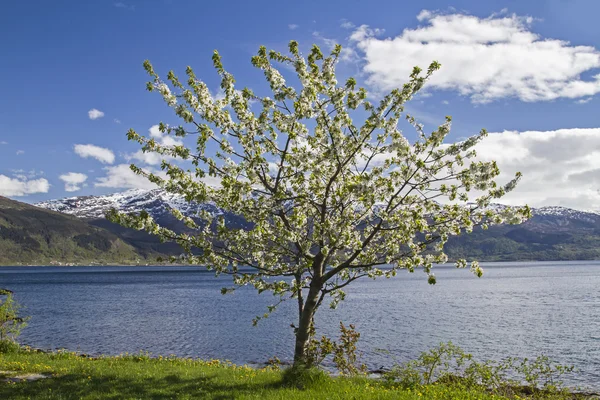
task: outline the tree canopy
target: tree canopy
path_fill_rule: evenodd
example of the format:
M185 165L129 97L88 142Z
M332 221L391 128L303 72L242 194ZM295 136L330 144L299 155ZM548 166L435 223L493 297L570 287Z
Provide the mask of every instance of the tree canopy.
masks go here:
M373 103L353 77L339 84L335 70L341 51L339 44L326 56L315 44L305 58L294 40L286 54L261 47L251 63L263 72L272 94L260 97L249 88L236 89L234 77L225 70L218 52L213 54L213 64L221 79L222 98L215 98L189 66L182 81L171 70L163 81L148 60L143 64L151 79L146 89L158 93L181 120L180 125L159 124L161 132L179 138L194 136L195 147L187 147L181 140L167 146L130 130L127 138L139 142L143 151L162 154L162 173L150 173L133 164L131 169L168 191L184 196L189 202L208 203L245 218L250 227L231 227L222 216L202 211L193 219L176 210L171 212L195 233L177 232L158 225L147 212L129 216L113 210L107 215L112 221L157 235L163 240L178 242L185 251L180 260L232 275L234 286L223 289L224 293L243 285L252 285L259 291L270 291L282 301L293 298L298 304L295 362L303 363L315 312L327 297L334 308L345 296L343 289L358 278L394 277L399 270L424 269L429 283L435 284L434 265L448 260L442 248L450 236L471 232L474 227L503 223L520 223L530 215L529 207L490 208L491 203L513 189L521 175L502 185L495 182L500 172L496 163L477 160L474 146L487 135L485 130L463 141L449 144L443 143L451 128L450 116L429 134L414 117L405 113L405 105L441 65L435 61L424 71L415 67L406 84ZM410 142L397 125L403 117L414 127L417 139ZM457 260L457 267L468 267L479 277L483 273L477 261ZM281 71L292 76L286 80L276 65L284 65Z

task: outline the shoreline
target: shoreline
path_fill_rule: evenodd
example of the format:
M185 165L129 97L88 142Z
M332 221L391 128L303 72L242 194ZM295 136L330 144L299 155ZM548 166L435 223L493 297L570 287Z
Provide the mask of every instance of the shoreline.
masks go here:
M178 267L206 268L201 265L192 265L185 263L161 263L157 262L151 263L111 263L91 262L89 263L69 263L17 264L0 264L0 268L6 267L10 268L29 267L111 267L167 267L171 266ZM533 264L544 265L548 264L552 265L556 263L571 263L575 264L582 263L600 263L600 259L579 259L577 260L533 260L489 261L476 260L483 266L491 267L510 264ZM453 261L449 261L444 264L434 264L433 268L456 268Z

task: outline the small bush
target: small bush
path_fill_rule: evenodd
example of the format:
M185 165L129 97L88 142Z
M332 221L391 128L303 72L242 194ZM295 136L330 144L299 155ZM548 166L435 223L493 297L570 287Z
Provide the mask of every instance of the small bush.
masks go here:
M15 341L10 339L3 339L5 340L0 340L0 354L14 353L18 353L21 349L19 344Z
M430 384L442 384L472 388L481 388L496 394L504 396L512 396L523 394L536 396L568 394L570 392L563 385L561 378L566 374L574 371L574 367L556 364L546 356L540 356L532 360L526 358L522 359L508 358L499 362L490 361L480 362L473 360L472 355L465 352L459 347L447 342L421 354L418 359L401 364L397 364L389 371L383 374L384 379L406 389L411 389Z
M313 338L310 341L307 348L308 360L310 366L318 367L329 355L333 356L333 362L339 372L343 375L355 375L366 372L366 365L359 364L356 345L360 337L360 333L355 330L355 326L351 324L347 327L340 321L340 338L337 342L323 335L320 340ZM312 333L314 336L314 329Z
M11 341L15 341L22 329L26 326L27 318L23 318L19 316L20 306L13 298L13 294L10 290L0 289L0 296L4 297L4 299L0 299L0 341L10 340Z

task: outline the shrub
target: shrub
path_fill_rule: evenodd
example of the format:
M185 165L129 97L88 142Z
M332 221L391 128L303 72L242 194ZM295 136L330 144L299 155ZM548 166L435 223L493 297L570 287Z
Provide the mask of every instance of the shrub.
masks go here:
M20 305L14 300L12 291L0 288L0 352L9 352L19 348L19 346L16 342L16 339L19 335L21 331L26 325L27 318L23 318L19 316Z
M357 349L356 345L360 337L360 333L356 331L355 326L351 324L347 327L340 321L340 338L338 342L334 341L323 335L319 341L313 337L309 342L307 349L307 355L308 365L318 367L328 356L333 355L333 362L340 374L345 375L355 375L366 372L366 365L358 363ZM314 330L310 333L314 333Z
M563 385L562 377L566 374L574 371L574 367L557 364L544 355L531 359L508 358L502 361L490 361L480 362L473 360L472 355L451 343L442 343L437 347L422 353L417 360L395 365L390 371L384 373L384 379L407 389L413 389L420 386L437 383L455 385L471 388L483 388L495 394L506 396L512 396L520 394L535 395L551 395L566 394L570 392Z
M15 341L10 339L3 339L5 340L0 340L0 354L16 353L20 352L21 349L19 344Z

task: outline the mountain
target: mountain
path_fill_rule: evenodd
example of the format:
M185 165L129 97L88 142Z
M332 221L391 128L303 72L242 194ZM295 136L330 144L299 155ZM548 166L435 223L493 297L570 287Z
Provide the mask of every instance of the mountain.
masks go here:
M112 232L134 247L140 253L159 253L165 255L179 255L182 251L181 247L174 243L161 243L157 237L141 231L137 231L114 224L104 218L105 212L112 208L125 212L138 212L144 210L151 214L160 225L179 232L193 232L173 216L170 211L173 208L180 210L185 216L194 217L201 208L215 215L223 215L229 226L245 227L247 223L239 216L224 211L211 204L188 203L182 196L178 196L160 189L146 190L133 189L128 191L101 196L80 196L42 202L36 204L36 206L77 217L86 221L90 224Z
M450 258L474 258L485 261L552 260L600 259L600 214L555 206L532 209L533 217L523 224L494 226L487 230L477 229L471 234L451 238L445 247ZM102 196L80 196L38 203L37 206L75 216L85 220L91 224L113 232L139 251L179 254L180 250L176 244L162 244L154 237L142 232L137 232L117 226L104 219L104 213L112 207L128 212L148 211L161 225L174 229L186 229L184 225L171 216L169 209L178 208L184 215L192 217L202 208L216 214L223 214L228 222L242 226L246 223L240 217L226 212L210 204L189 204L182 197L168 193L161 189L153 190L134 190ZM499 208L504 206L494 205Z
M112 264L153 263L159 255L179 255L182 249L175 243L162 243L154 236L113 224L104 218L104 212L113 207L126 212L148 211L162 225L178 231L188 229L170 214L170 209L175 208L191 218L201 209L224 216L228 224L243 227L248 225L241 217L224 211L211 204L196 204L186 202L182 197L168 193L160 189L150 190L134 190L103 196L81 196L43 202L35 205L30 205L0 197L0 265L44 265L62 263L88 264L95 263ZM445 247L450 258L473 258L485 261L600 259L600 215L561 207L545 207L533 210L534 217L523 224L515 226L507 225L493 226L489 230L475 229L472 234L452 237Z
M105 213L111 208L115 208L125 212L138 212L144 209L156 218L164 217L171 208L179 209L184 215L191 216L195 215L199 209L205 209L214 213L220 213L219 209L213 205L206 204L188 203L184 198L161 189L145 190L133 189L128 191L101 196L80 196L42 202L35 204L36 206L86 219L95 219L104 218Z
M118 264L125 263L135 263L139 260L156 257L155 252L141 252L114 233L90 224L82 219L5 198L0 196L0 265L42 265L71 263L86 264L102 262Z
M548 261L555 260L581 260L600 259L600 214L581 211L555 206L538 208L532 210L533 217L521 225L504 225L494 226L487 230L477 229L471 234L451 238L446 246L447 253L454 258L472 258L489 261L505 261L528 260Z

